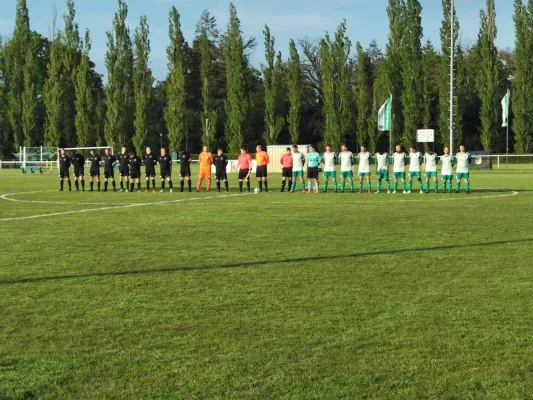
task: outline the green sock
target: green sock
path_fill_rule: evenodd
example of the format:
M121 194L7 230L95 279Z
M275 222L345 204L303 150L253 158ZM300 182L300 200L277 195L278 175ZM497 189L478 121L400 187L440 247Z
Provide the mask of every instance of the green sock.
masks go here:
M381 189L381 180L378 180L377 189L378 193Z
M460 181L457 181L456 186L456 192L459 192L460 190Z
M390 182L387 178L386 183L387 189L389 192L391 188L390 183Z
M418 180L419 190L423 190L423 183L421 179Z
M334 181L333 185L334 189L334 191L337 191L338 185L337 186L337 181Z
M294 191L296 186L296 180L293 180L292 184L291 185L291 191Z
M345 188L345 182L342 182L341 185L341 192L344 192Z
M394 187L394 191L397 191L398 186L398 182L394 182L393 187Z
M368 182L367 185L368 190L370 193L371 189L371 182Z
M425 186L426 193L427 192L429 192L429 181L426 181Z
M407 190L411 191L412 189L412 182L410 179L408 186L409 189ZM405 191L405 188L404 189Z
M465 184L466 192L468 193L470 190L470 186L469 182L466 182Z
M405 192L406 188L406 182L402 182L402 188Z
M301 189L304 190L305 190L305 184L302 180L301 182Z
M350 191L353 192L354 190L354 183L352 180L350 183Z
M443 192L446 193L446 189L447 185L446 181L443 181Z
M361 182L359 182L359 191L362 191L363 185L363 183Z
M438 192L438 183L436 180L434 183L434 188L435 192Z
M323 191L326 192L328 187L328 182L326 181L324 182Z

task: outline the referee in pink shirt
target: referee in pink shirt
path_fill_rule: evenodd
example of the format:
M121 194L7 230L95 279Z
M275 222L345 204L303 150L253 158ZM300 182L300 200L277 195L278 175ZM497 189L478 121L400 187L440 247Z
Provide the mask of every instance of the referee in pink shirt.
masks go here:
M288 179L288 186L290 191L291 186L291 182L293 165L293 161L290 148L286 148L285 154L281 158L280 162L282 166L282 185L281 192L285 192L285 186Z
M248 193L251 191L250 186L250 176L252 169L252 157L248 154L247 147L243 146L241 149L241 154L238 158L238 166L239 192L242 193L243 185L243 181L246 181Z

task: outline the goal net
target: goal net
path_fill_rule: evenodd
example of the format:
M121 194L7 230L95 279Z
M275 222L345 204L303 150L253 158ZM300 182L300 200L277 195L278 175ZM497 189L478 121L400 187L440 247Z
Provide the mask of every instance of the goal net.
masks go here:
M85 163L87 167L90 163L89 158L91 155L91 151L94 151L94 154L103 157L106 149L110 149L111 154L115 154L115 149L112 147L106 146L104 147L80 147L64 148L66 154L71 157L77 154L81 154L85 159Z

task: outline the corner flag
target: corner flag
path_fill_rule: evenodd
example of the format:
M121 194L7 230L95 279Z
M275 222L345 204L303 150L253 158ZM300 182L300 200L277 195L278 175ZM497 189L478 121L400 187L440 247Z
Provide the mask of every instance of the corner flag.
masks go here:
M506 94L503 98L501 102L502 106L502 127L507 127L508 125L509 111L510 95L510 91L508 89Z
M380 107L378 114L378 131L391 131L391 125L392 103L392 96Z

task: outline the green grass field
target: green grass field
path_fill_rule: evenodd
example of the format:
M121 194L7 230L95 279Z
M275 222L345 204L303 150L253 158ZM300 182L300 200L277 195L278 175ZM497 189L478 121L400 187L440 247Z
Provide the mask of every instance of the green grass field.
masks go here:
M271 194L236 195L236 176L231 176L231 195L212 193L59 193L56 175L24 176L18 171L0 171L0 399L524 399L533 398L533 165L519 165L500 170L472 172L472 194L323 194L279 193L279 176L271 176Z

